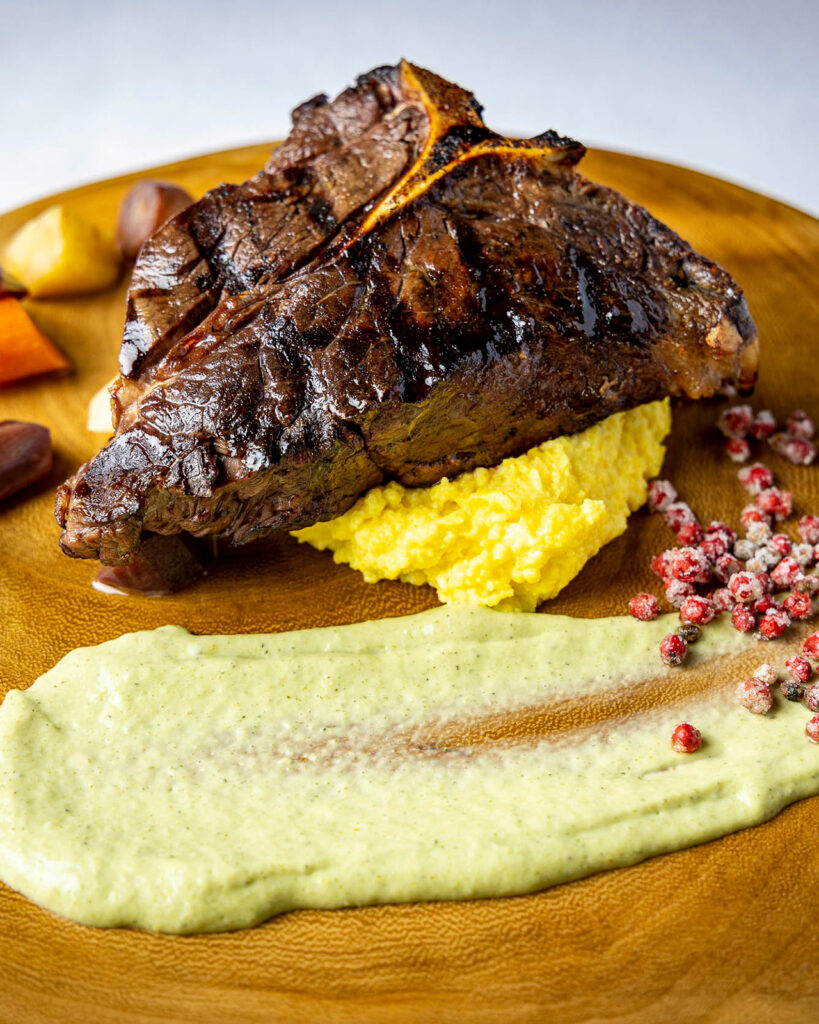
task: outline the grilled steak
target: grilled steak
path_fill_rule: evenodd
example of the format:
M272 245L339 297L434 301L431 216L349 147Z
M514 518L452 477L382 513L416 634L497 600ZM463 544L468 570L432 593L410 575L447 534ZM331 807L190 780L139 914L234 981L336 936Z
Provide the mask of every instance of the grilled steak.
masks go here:
M584 147L550 132L531 140L508 140L486 129L472 95L409 63L373 71L331 103L321 96L295 111L293 132L261 173L242 186L221 186L167 224L143 247L132 279L116 394L117 434L57 492L63 551L117 565L130 559L147 533L216 535L236 545L273 530L295 529L344 512L367 489L389 478L418 486L514 455L555 435L578 431L614 412L667 395L707 397L727 383L750 389L756 373L757 337L741 290L725 271L701 255L641 207L575 173Z

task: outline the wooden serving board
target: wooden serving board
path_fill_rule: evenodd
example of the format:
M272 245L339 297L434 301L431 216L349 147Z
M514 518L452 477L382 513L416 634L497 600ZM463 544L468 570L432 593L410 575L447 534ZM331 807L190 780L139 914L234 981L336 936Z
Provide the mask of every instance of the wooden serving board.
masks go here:
M819 798L794 805L769 823L705 845L532 895L511 899L291 913L250 931L203 937L169 937L122 930L95 930L63 921L0 885L0 1023L143 1024L278 1022L583 1022L806 1022L819 1021L819 977L815 944L819 936ZM178 622L196 632L276 631L419 611L436 603L432 591L395 583L370 585L326 556L284 537L229 557L212 576L183 594L161 600L102 596L89 586L96 566L61 555L52 510L54 486L95 450L99 439L85 432L87 399L113 375L124 309L125 281L115 290L82 299L27 303L35 320L72 360L74 375L0 390L0 418L30 419L50 426L57 455L51 479L0 507L0 692L27 685L71 648L103 641L127 631ZM814 278L819 259L819 222L778 202L689 170L612 153L591 152L581 170L644 204L701 250L725 265L745 287L762 338L762 377L755 402L782 417L799 405L819 416L819 303ZM637 513L624 536L608 546L547 609L586 617L620 612L633 591L652 587L647 559L673 540L659 519ZM666 470L704 521L723 517L735 525L744 497L713 430L713 403L677 408ZM143 173L177 182L197 196L223 180L240 182L261 167L270 147L263 145L203 156ZM0 217L0 247L19 225L52 201L62 201L110 231L119 201L138 173L51 197ZM766 460L796 496L800 512L819 509L819 467L795 468L770 455ZM715 671L714 686L728 683Z

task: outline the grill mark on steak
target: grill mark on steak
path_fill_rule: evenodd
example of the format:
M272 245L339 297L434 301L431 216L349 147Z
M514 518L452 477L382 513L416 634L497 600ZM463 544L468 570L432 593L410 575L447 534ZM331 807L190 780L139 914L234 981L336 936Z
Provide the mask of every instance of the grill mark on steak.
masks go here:
M574 172L584 148L550 131L533 140L507 140L487 130L471 95L410 64L372 72L331 103L319 96L296 110L292 136L274 152L264 172L242 186L222 186L154 235L139 258L145 265L132 288L124 339L119 423L113 440L58 491L57 512L66 554L125 563L148 533L212 535L237 545L272 530L294 529L341 514L369 488L389 478L419 486L515 455L552 436L581 430L614 412L670 394L694 397L712 394L726 382L752 385L756 366L756 335L741 290L726 272L700 255L642 208ZM145 343L134 357L133 338Z

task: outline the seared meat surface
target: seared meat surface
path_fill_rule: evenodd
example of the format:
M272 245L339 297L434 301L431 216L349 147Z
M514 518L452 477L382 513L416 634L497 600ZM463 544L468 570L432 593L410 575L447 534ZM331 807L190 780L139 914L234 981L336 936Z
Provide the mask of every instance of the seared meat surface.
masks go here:
M550 132L531 140L508 140L486 129L472 95L408 63L371 72L331 103L321 96L295 111L293 132L261 173L242 186L220 186L159 230L140 253L132 282L115 396L119 418L113 440L58 491L57 512L65 553L115 564L127 561L147 533L216 535L236 545L273 530L294 529L341 514L368 488L388 479L419 486L513 455L556 435L578 431L616 411L667 395L705 397L729 383L750 389L756 373L757 337L741 289L724 270L699 254L641 207L575 173L584 148Z

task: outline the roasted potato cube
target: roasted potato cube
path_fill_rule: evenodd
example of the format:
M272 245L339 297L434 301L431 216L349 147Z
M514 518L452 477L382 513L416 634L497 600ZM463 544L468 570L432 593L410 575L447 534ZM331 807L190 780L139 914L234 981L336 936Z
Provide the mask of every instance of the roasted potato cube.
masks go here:
M8 271L22 282L33 298L56 297L101 290L113 284L120 275L121 258L115 243L82 217L59 204L48 208L21 227L11 239L5 251L4 264Z

